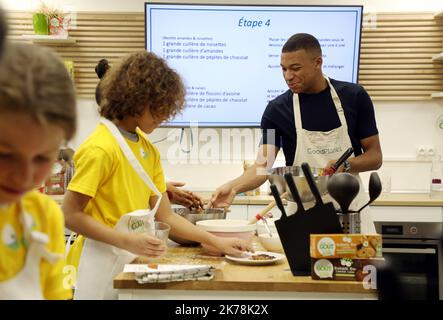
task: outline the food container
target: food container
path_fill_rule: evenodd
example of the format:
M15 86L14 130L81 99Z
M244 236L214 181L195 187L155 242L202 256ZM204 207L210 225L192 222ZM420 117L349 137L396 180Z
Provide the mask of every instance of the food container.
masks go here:
M330 259L319 259L311 258L311 277L315 280L329 280L352 281L364 281L367 276L367 279L375 279L377 268L382 266L384 262L384 258L364 259L334 258Z
M381 235L375 234L310 234L310 254L311 258L346 258L357 259L378 258L382 257L382 239Z
M196 222L196 225L204 230L209 232L217 236L222 237L235 237L244 239L250 242L253 237L256 229L255 224L249 224L249 220L243 220L227 219L225 220L204 220ZM221 255L222 253L212 246L206 244L202 244L203 248L205 248L210 254L215 255Z
M283 247L281 241L277 232L272 232L272 236L268 233L266 233L258 234L258 238L262 246L267 250L273 252L277 252L282 253L284 252Z
M205 220L222 219L226 219L226 212L221 208L212 208L204 209L201 213L194 210L190 210L187 208L182 207L180 208L173 208L174 213L178 214L194 224L199 221ZM189 240L187 240L177 237L171 235L170 238L173 241L182 245L198 245L200 243Z
M173 211L186 219L194 224L198 221L205 220L221 219L225 219L226 217L226 213L224 209L220 208L211 208L203 209L202 211L190 210L187 208L181 207L183 208L174 208Z

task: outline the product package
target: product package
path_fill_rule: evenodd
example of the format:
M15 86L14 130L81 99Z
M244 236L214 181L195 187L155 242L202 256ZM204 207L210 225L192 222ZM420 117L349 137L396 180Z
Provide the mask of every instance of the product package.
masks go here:
M357 259L380 258L382 257L382 239L381 235L375 234L310 234L310 256L317 259L324 258L344 258Z
M366 277L374 279L376 276L377 268L381 266L384 262L384 258L362 259L336 258L328 259L319 259L311 258L311 277L315 280L326 280L359 281L364 281Z
M58 161L54 163L51 174L45 183L45 193L49 195L63 195L65 192L65 180L66 164L61 161Z

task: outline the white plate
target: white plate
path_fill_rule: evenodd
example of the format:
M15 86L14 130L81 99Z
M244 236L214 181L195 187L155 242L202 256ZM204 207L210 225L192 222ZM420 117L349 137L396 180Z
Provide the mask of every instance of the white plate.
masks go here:
M246 253L245 252L244 257L237 257L226 255L225 257L227 260L241 264L250 265L262 265L273 264L284 259L284 255L279 253L264 251L256 251L253 253ZM257 255L258 254L265 254L273 257L273 259L265 260L254 260L250 257L253 255Z

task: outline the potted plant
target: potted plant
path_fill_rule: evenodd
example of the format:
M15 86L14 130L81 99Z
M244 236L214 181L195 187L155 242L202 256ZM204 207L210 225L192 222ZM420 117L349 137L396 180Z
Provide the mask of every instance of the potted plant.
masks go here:
M33 21L33 26L35 34L40 35L47 35L49 34L48 15L47 17L48 7L42 2L41 2L39 7L32 17Z
M56 9L51 9L48 13L47 15L49 23L49 34L52 35L63 36L67 36L68 32L68 26L69 22L65 14Z

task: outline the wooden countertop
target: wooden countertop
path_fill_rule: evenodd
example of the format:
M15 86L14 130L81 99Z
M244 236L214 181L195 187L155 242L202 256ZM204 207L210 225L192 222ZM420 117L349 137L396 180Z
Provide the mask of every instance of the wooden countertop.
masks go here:
M355 293L376 294L376 290L370 290L364 289L362 282L350 281L333 281L313 280L308 276L293 276L286 260L278 264L265 266L261 266L239 265L228 262L222 257L205 257L202 247L173 247L168 249L168 253L163 257L154 262L159 263L184 264L209 264L213 265L217 268L214 278L208 281L185 281L165 283L156 283L138 284L134 279L134 273L121 273L114 280L114 288L119 289L153 289L176 290L209 290L242 291L270 291L346 293ZM147 263L147 260L140 259L139 263Z
M443 207L443 197L434 199L427 193L391 193L387 194L381 194L379 198L374 201L372 205L377 206L413 206L436 207ZM260 195L256 196L236 196L233 202L233 205L266 205L273 201L273 197L269 195ZM211 192L197 192L206 202L211 198ZM55 201L61 204L63 200L63 195L58 195L56 196L51 196Z

